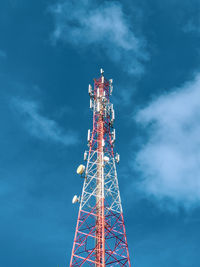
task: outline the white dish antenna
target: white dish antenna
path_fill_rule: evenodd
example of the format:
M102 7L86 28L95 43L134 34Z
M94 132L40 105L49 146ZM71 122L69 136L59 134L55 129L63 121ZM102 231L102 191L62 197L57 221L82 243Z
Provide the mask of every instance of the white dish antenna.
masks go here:
M78 202L80 202L80 197L79 197L76 195L75 194L72 200L72 204L74 204Z
M77 174L82 175L83 174L85 170L85 166L81 164L81 166L80 164L78 168L77 169Z
M104 160L105 162L109 162L109 157L108 156L104 156Z

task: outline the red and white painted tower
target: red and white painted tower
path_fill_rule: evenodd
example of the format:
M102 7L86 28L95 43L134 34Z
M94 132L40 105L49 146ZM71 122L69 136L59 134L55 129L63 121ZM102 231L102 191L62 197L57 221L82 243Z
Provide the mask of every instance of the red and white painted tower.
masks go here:
M94 80L94 88L89 84L90 107L93 111L93 127L92 131L88 130L88 141L89 151L85 151L84 158L87 162L86 168L81 164L77 170L77 173L82 175L84 182L81 198L74 196L72 203L80 202L79 212L71 257L70 266L93 266L97 267L112 266L131 266L130 261L126 235L123 215L117 177L116 165L119 161L119 154L114 154L113 150L115 139L115 129L113 129L113 125L115 117L113 106L110 101L110 97L113 89L112 80L106 80L101 68L101 77Z

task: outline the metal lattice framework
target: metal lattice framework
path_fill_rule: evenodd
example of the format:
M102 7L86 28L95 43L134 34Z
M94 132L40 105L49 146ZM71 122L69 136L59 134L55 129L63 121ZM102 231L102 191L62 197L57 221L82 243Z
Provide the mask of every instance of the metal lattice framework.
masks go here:
M88 130L88 139L89 151L85 152L84 157L87 162L85 176L78 217L71 259L70 266L95 266L99 267L108 266L131 266L129 255L123 215L117 177L116 166L115 162L119 162L119 155L114 153L113 149L115 138L115 129L113 129L113 125L115 117L113 108L113 104L110 103L110 97L113 88L112 84L112 80L106 80L103 75L103 71L101 68L101 77L94 80L94 89L89 84L90 106L93 110L93 127L92 134Z

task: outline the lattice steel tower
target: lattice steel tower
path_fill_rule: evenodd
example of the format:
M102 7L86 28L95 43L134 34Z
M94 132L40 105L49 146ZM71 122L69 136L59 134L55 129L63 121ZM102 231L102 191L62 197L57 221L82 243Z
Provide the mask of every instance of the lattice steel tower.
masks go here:
M83 160L87 160L87 166L80 165L76 171L84 178L84 182L81 199L75 195L72 201L73 203L80 202L79 212L71 257L70 266L93 266L97 267L112 266L131 266L129 255L123 215L117 177L116 165L119 161L119 154L114 154L113 150L115 139L115 129L113 129L113 125L115 117L113 106L110 101L110 97L113 89L112 80L107 81L104 77L103 71L101 68L101 77L94 80L94 89L89 84L90 106L93 111L93 129L91 133L88 129L88 141L89 151L85 151Z

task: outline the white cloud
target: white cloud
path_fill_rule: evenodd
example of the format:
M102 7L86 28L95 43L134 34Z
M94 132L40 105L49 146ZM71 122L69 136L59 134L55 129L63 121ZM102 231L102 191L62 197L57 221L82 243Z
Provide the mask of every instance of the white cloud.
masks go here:
M193 33L191 32L196 33L200 33L200 26L199 28L200 23L195 23L194 21L190 20L184 25L183 30L184 32L189 33Z
M154 100L145 108L139 111L136 117L137 122L143 125L148 134L147 141L137 154L136 159L136 163L137 169L141 172L143 179L139 187L147 194L154 197L160 201L168 199L174 204L183 206L186 208L193 206L200 205L200 73L194 80L185 84L180 88L176 88L174 92L166 94Z
M101 47L101 53L104 57L108 56L112 60L118 64L122 64L124 69L130 73L137 74L141 74L144 70L142 62L148 58L147 54L144 49L145 43L143 39L136 36L132 29L135 25L132 25L124 12L120 3L115 1L109 1L98 4L94 1L90 0L81 0L77 1L67 0L58 3L50 8L51 13L54 15L55 23L55 29L53 35L53 40L56 41L61 40L67 43L69 43L79 48L86 47L92 48L96 51Z
M18 98L14 98L16 99L13 99L12 103L16 109L23 117L23 122L28 132L32 135L40 139L44 140L57 142L67 146L76 144L78 141L77 135L73 131L69 131L65 133L54 120L47 118L40 114L39 106L36 102L23 100Z
M0 51L0 58L6 58L7 56L5 51L1 50Z

